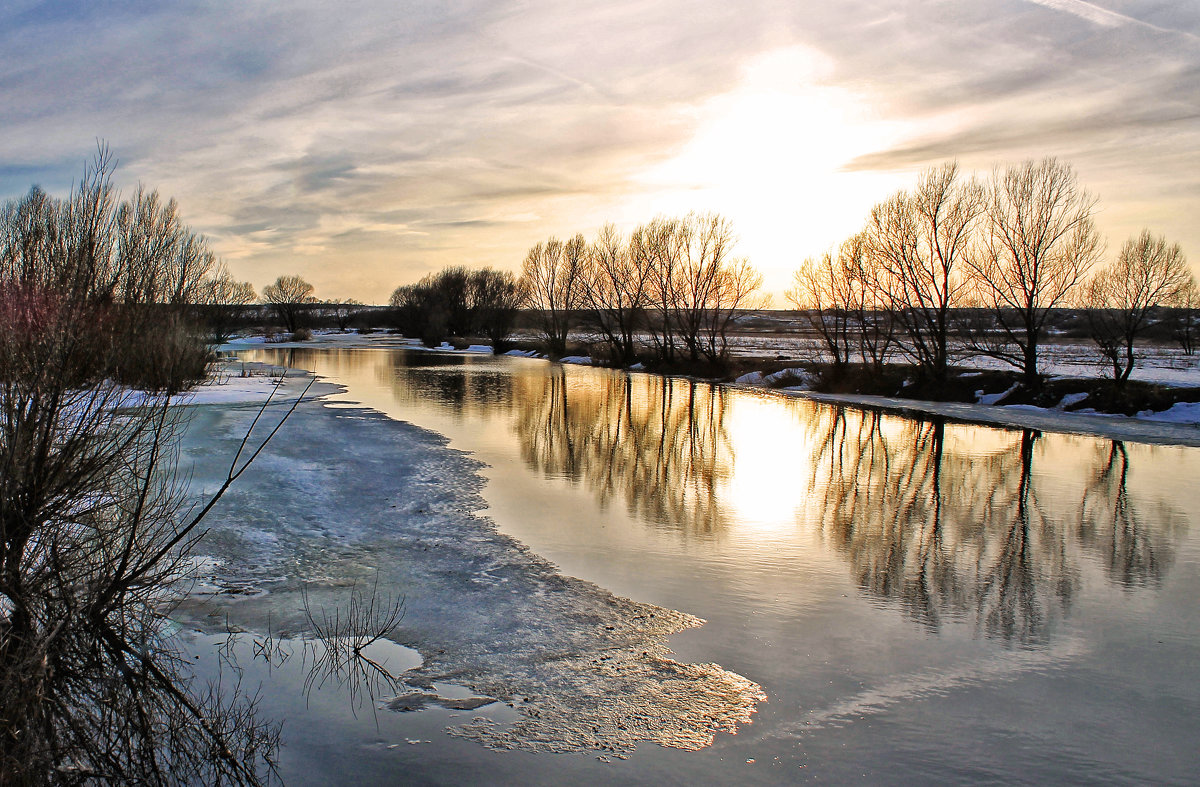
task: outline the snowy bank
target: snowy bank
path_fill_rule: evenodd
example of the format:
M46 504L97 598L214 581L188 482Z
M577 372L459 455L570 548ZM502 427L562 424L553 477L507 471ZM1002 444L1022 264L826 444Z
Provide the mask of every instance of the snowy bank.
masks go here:
M1001 405L922 401L870 395L821 393L793 388L783 390L778 393L829 403L856 406L914 415L935 415L963 422L1105 437L1113 440L1200 447L1200 403L1178 404L1163 413L1144 414L1134 417L1042 408L1026 405Z

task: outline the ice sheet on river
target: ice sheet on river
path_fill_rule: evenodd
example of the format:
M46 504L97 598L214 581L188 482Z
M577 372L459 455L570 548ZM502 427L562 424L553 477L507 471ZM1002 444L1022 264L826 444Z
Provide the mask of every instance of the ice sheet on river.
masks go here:
M443 680L515 706L520 718L511 725L495 724L482 715L452 731L490 746L549 751L630 751L642 740L691 750L708 744L718 730L735 731L766 698L757 684L712 664L682 664L670 658L667 636L703 622L694 616L618 597L591 583L567 577L475 512L483 508L478 461L447 447L440 436L362 409L331 408L312 400L301 405L273 443L212 512L200 551L214 558L204 582L228 590L204 600L193 600L185 612L215 628L229 624L284 635L303 626L301 587L307 585L311 606L330 606L345 598L347 585L374 583L406 595L406 616L393 638L420 651L425 664L401 676L416 691ZM194 463L192 490L200 496L215 489L256 411L252 406L198 408L184 449L183 466Z

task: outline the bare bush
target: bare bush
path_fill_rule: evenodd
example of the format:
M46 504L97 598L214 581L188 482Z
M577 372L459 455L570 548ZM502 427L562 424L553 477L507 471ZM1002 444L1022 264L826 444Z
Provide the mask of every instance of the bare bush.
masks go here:
M277 744L277 730L254 721L254 702L196 692L166 633L162 614L207 507L189 515L180 508L184 489L175 473L176 440L184 423L166 395L150 396L115 385L99 373L96 357L112 344L98 329L97 308L45 290L11 286L0 293L0 309L12 329L0 335L0 708L0 780L7 784L66 779L164 783L194 779L256 783L270 769L269 759ZM245 468L233 466L223 492Z
M170 395L202 375L206 350L187 324L182 304L194 297L207 255L177 221L172 202L164 206L144 192L120 207L108 177L110 161L105 149L68 200L51 199L36 189L0 213L0 437L0 783L259 783L270 776L279 730L256 719L254 698L239 692L196 688L163 617L205 513L245 468L244 457L236 458L224 485L206 506L192 513L181 508L184 488L176 473L176 440L184 424L181 409L170 406Z

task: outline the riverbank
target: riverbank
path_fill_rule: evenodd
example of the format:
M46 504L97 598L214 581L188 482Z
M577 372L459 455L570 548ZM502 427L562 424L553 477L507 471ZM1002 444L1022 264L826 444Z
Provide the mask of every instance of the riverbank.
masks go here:
M971 423L1101 436L1111 439L1200 447L1200 364L1194 363L1161 369L1152 365L1139 370L1146 379L1131 381L1130 386L1142 390L1145 403L1156 403L1160 409L1141 409L1134 415L1102 412L1088 405L1103 398L1098 394L1112 384L1098 377L1080 377L1081 366L1070 361L1080 356L1059 345L1044 368L1050 376L1043 401L1053 400L1053 404L1040 406L1003 395L1011 392L1016 375L983 363L982 368L964 367L954 370L955 387L975 400L945 401L854 392L817 390L817 378L807 366L751 355L739 357L735 372L724 383L780 395L894 412L941 417ZM324 333L302 343L268 343L262 336L236 340L224 346L231 350L257 347L403 350L482 354L492 352L486 345L473 345L461 350L447 345L432 349L394 334ZM559 359L559 363L589 365L593 359L580 354ZM522 357L544 357L527 350L514 350L507 354ZM648 373L640 364L628 371ZM900 373L894 387L901 388L904 376Z

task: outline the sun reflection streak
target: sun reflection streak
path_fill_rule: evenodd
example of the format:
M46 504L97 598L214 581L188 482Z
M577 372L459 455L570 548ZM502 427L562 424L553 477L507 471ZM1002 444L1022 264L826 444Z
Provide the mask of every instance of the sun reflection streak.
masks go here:
M747 535L761 536L773 532L789 532L795 528L807 498L812 474L812 440L802 427L794 402L777 397L764 396L758 397L742 396L733 401L728 418L728 430L732 444L733 468L722 494L739 525L739 531Z

